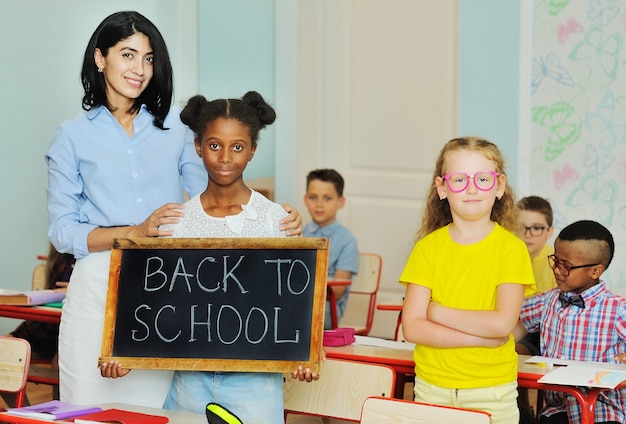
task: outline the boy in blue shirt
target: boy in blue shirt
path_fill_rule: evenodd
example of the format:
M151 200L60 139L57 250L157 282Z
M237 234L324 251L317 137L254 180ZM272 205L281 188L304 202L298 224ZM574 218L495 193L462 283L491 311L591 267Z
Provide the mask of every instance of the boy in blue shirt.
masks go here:
M310 172L307 177L307 191L304 197L304 201L313 221L304 227L303 232L304 237L327 237L330 241L328 268L328 279L350 279L358 272L359 264L359 252L355 238L348 229L336 221L336 212L345 205L345 199L343 195L344 183L343 177L336 171L332 169L318 169ZM339 322L345 310L349 293L349 286L332 286L336 300L337 318ZM330 305L327 300L324 328L331 329Z

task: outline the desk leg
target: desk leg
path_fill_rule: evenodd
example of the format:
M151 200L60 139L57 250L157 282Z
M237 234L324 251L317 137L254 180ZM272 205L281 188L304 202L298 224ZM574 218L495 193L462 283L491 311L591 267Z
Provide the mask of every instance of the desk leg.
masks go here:
M404 399L404 396L405 384L407 381L407 374L400 372L396 372L396 378L394 392L394 398L399 399ZM410 398L413 399L413 397Z
M336 300L334 292L330 286L327 286L327 297L329 301L330 312L332 329L336 329L338 326L338 321L336 304Z
M402 323L402 311L400 311L398 315L395 333L394 336L396 341L405 341L403 340L399 340L399 336ZM403 335L402 338L403 339L404 339Z
M600 389L596 389L592 388L589 392L586 403L581 403L582 415L581 420L583 424L587 423L591 424L595 423L595 405L598 395L604 390Z
M590 390L587 396L577 386L562 386L539 383L537 381L518 378L518 386L521 387L542 390L552 390L570 394L575 397L581 407L581 424L594 424L595 404L598 394L603 390L595 388Z

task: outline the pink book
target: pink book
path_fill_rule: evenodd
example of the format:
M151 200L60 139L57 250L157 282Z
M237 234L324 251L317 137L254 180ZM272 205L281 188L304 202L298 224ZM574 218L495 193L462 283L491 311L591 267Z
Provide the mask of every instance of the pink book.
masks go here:
M102 411L102 408L97 407L80 405L64 402L56 400L46 402L35 405L17 408L11 408L7 410L8 414L19 416L34 418L47 421L60 420L71 418L81 415Z

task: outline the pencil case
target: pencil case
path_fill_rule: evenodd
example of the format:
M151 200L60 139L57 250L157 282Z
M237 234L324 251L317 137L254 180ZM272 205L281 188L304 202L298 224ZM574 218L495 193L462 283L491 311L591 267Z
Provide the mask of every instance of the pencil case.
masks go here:
M342 327L331 330L325 330L323 337L323 346L342 346L352 344L355 340L355 329L350 327Z

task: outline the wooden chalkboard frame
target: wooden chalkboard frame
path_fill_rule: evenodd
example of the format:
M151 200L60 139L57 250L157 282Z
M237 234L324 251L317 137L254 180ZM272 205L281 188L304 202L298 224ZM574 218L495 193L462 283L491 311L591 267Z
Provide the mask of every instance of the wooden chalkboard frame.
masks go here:
M176 370L248 371L253 372L291 372L301 366L310 368L314 372L318 372L322 353L323 326L326 300L326 283L327 277L329 240L325 238L300 238L149 238L115 239L112 248L108 290L106 302L105 322L101 350L100 363L117 360L124 368ZM230 249L241 250L315 250L315 269L312 306L310 340L305 340L309 345L308 357L304 360L244 359L169 357L153 357L148 355L114 356L115 331L118 315L118 299L121 268L125 253L135 249L199 250L226 250Z

